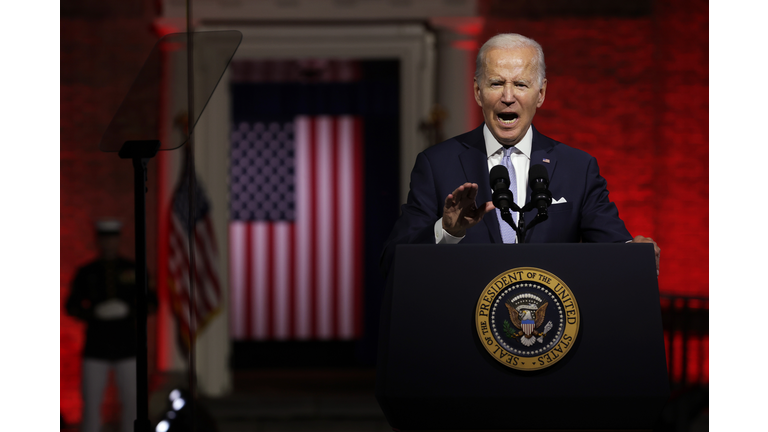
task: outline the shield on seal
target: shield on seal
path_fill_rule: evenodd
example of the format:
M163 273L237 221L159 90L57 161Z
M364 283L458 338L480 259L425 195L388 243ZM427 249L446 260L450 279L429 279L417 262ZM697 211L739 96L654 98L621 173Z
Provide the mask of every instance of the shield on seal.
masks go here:
M533 332L535 328L535 324L534 320L523 320L522 322L521 320L521 325L522 329L526 336L530 337Z

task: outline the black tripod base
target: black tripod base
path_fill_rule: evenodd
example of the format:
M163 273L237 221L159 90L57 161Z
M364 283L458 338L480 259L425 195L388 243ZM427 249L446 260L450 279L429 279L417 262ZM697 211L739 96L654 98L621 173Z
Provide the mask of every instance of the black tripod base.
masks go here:
M151 423L146 419L138 419L134 420L134 432L151 432Z

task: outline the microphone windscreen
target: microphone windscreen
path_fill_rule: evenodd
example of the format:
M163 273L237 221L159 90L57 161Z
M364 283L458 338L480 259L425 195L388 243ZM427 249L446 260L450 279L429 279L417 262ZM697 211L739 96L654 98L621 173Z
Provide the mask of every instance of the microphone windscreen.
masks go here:
M532 185L538 180L542 180L548 184L549 180L548 174L546 169L543 165L539 164L535 164L530 167L529 174L529 184Z
M497 165L491 168L490 175L490 184L493 189L497 183L501 181L508 188L510 184L509 174L507 168L502 165Z

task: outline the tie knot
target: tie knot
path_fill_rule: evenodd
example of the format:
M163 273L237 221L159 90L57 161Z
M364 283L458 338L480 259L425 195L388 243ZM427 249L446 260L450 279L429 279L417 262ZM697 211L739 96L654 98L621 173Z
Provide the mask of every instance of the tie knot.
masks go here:
M510 147L504 148L503 153L503 154L505 158L509 158L512 153L513 153L515 148L512 146Z

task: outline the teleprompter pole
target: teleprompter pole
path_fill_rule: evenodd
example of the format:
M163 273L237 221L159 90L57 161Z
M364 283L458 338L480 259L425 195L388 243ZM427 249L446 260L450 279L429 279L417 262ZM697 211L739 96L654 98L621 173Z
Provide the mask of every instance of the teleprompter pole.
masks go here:
M119 151L119 157L126 159L132 159L134 171L135 256L136 268L136 307L137 311L136 324L136 380L137 416L134 422L134 432L150 432L151 428L148 410L148 380L147 303L148 296L146 246L146 198L147 164L150 159L156 155L160 147L160 140L146 140L144 141L126 141Z

